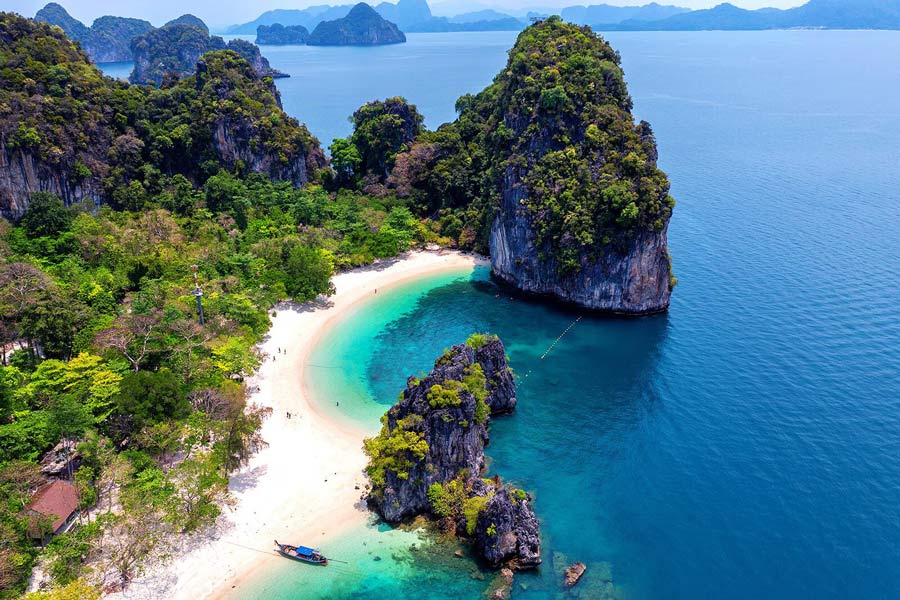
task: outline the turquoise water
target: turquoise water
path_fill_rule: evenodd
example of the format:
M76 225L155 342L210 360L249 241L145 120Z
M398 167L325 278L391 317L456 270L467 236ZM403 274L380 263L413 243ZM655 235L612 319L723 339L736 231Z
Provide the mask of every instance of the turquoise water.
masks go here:
M339 368L313 386L340 385L342 417L368 422L397 396L407 375L426 369L441 350L475 330L498 332L507 344L513 366L522 376L518 411L493 423L489 468L532 492L542 525L546 563L539 573L520 578L514 598L556 598L561 592L553 554L589 564L581 595L597 598L609 578L623 598L893 598L900 589L900 61L900 32L787 32L615 33L608 36L621 53L637 115L652 122L659 144L661 167L669 173L678 202L668 238L679 282L669 314L638 320L583 319L543 362L539 356L574 315L497 295L483 271L464 281L442 281L376 299L336 329L314 360ZM449 48L404 61L403 46L392 47L391 62L360 53L312 55L306 48L267 53L277 69L293 62L310 77L279 81L286 107L325 141L350 129L344 120L363 100L402 92L423 107L431 126L450 117L459 94L478 90L498 69L512 40L508 35L485 34L479 47L468 35L433 40ZM351 560L346 572L310 573L293 565L277 565L249 590L250 597L471 598L486 586L469 561L406 553L415 536L369 528L326 548ZM390 539L398 559L368 555L369 538Z

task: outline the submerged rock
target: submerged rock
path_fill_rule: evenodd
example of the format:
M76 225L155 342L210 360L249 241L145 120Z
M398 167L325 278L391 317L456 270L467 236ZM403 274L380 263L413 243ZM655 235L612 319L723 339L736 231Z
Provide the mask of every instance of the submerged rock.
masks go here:
M423 379L409 377L406 390L383 418L384 425L379 436L366 440L365 447L371 461L366 471L373 483L368 502L387 521L393 524L422 513L454 524L457 532L471 539L479 555L494 568L505 564L518 569L532 568L540 564L540 541L537 520L531 507L531 497L524 491L506 486L497 477L489 481L480 477L485 467L484 448L489 439L488 428L490 416L511 412L516 404L515 387L502 342L496 337L475 334L467 342L447 350L435 363L434 370Z

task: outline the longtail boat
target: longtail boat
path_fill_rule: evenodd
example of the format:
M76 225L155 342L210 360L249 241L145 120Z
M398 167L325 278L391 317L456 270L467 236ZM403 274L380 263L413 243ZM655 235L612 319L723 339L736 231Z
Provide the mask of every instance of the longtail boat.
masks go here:
M327 565L328 559L324 557L318 549L309 548L304 546L294 546L280 543L275 539L278 553L287 558L303 562L320 565Z

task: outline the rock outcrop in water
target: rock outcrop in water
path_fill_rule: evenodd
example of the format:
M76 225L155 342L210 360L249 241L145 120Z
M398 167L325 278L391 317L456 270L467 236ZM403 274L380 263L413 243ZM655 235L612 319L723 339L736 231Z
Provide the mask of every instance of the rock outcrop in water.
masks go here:
M324 46L350 45L359 46L369 46L395 44L406 42L406 37L395 24L385 19L369 5L364 3L359 3L343 18L319 23L312 32L307 43L311 45Z
M0 13L0 53L5 61L0 90L0 106L8 107L7 113L0 112L0 216L14 220L24 215L32 192L50 191L69 205L85 199L122 208L146 193L145 168L168 177L179 175L197 187L208 179L208 164L227 169L241 168L300 186L316 178L327 162L317 141L304 126L282 112L277 91L270 79L261 79L247 61L232 51L216 51L203 56L194 75L174 83L170 89L135 87L105 78L81 50L57 28L8 13Z
M301 25L293 25L285 26L276 23L270 26L264 25L260 25L257 29L256 36L256 44L263 45L301 45L306 44L309 38L309 31Z
M131 83L160 85L167 76L182 78L192 75L201 56L211 51L227 49L236 52L249 62L259 77L286 77L288 76L273 69L255 44L239 39L232 40L227 43L219 36L210 36L205 25L198 25L190 15L185 15L165 26L134 38L131 43L131 48L134 58L134 69L130 77Z
M394 523L422 514L432 515L472 540L479 555L494 567L506 564L519 569L532 568L540 563L540 543L537 520L531 507L531 498L525 491L508 487L498 479L486 480L480 476L485 467L484 448L489 439L488 428L491 416L511 412L516 404L515 387L502 342L494 336L474 335L464 344L454 346L435 362L434 370L423 379L409 378L406 389L398 401L384 416L382 432L376 437L365 441L365 449L371 460L367 470L372 486L368 497L370 504L387 522Z
M674 284L667 246L667 228L674 204L666 175L658 169L655 138L649 123L634 121L618 53L589 28L572 25L552 17L534 24L520 34L506 65L488 88L474 96L464 96L457 101L458 120L419 137L409 150L398 155L388 183L399 196L405 196L439 214L446 233L461 246L489 252L495 278L525 293L544 296L598 311L635 315L666 311Z

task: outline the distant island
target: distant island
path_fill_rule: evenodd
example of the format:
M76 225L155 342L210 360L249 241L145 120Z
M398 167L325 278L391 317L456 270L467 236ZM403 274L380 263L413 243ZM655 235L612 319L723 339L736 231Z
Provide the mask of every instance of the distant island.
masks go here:
M56 3L50 3L36 13L35 19L61 28L69 38L79 43L94 63L109 62L126 62L132 60L132 53L129 46L133 38L155 29L152 24L143 20L122 17L104 16L96 19L90 28L71 16L62 6Z
M406 42L406 37L396 24L385 19L366 3L358 3L345 17L331 21L326 21L319 23L309 37L307 44L317 46L369 46L395 44Z
M294 25L284 26L277 23L270 26L264 25L259 25L257 31L256 44L261 45L302 45L307 43L310 33L303 25Z
M753 30L789 29L803 28L810 29L900 29L900 0L811 0L802 6L786 9L764 8L756 10L747 10L728 3L721 4L709 9L691 11L660 17L651 17L647 13L638 14L619 22L592 20L587 23L600 30L646 31Z
M277 78L289 76L272 68L256 46L244 40L233 40L226 44L221 37L211 36L207 25L195 15L185 14L168 22L157 30L150 22L125 17L105 16L98 18L90 28L74 18L58 3L50 3L36 13L35 20L60 27L69 38L78 43L94 63L117 62L134 62L135 66L129 80L134 83L160 85L166 75L177 75L180 79L192 74L201 55L209 51L227 49L235 51L248 61L260 76Z
M430 32L519 30L527 26L528 20L516 18L510 15L491 10L479 11L451 17L438 17L433 15L426 0L399 0L396 4L389 2L382 2L374 6L374 10L384 18L396 24L403 32ZM311 31L315 29L319 23L342 18L348 15L353 5L318 5L303 9L280 9L268 11L253 21L228 28L225 33L235 35L257 33L259 25L301 25Z
M727 2L709 9L696 10L653 2L640 6L615 6L607 4L576 5L563 8L558 12L565 21L588 26L600 31L707 30L757 30L803 28L836 29L900 29L900 0L811 0L805 5L789 9L766 8L755 10L743 9ZM381 16L395 23L406 33L522 30L534 19L547 18L546 11L510 11L514 14L488 9L451 16L434 16L425 0L401 0L396 4L383 2L373 7ZM254 34L260 25L301 25L312 31L320 22L340 18L349 13L351 5L319 5L300 10L274 10L265 12L252 22L227 28L228 34Z

